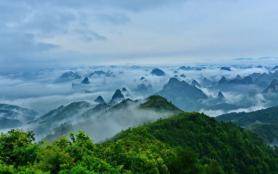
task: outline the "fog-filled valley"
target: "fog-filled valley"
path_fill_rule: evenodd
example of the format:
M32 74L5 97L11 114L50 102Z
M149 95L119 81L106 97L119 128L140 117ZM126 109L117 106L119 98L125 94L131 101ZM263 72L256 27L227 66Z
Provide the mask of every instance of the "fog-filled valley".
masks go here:
M277 77L278 73L278 68L274 66L237 66L201 65L199 66L104 66L52 69L48 69L35 72L26 72L6 74L1 74L1 80L0 119L1 131L5 132L12 128L20 128L26 130L32 130L36 133L37 139L54 139L61 135L65 135L72 131L85 130L97 141L102 141L115 135L120 131L155 120L173 115L171 110L163 110L159 111L154 108L144 109L140 107L151 96L161 96L182 110L188 112L201 112L213 117L228 113L249 112L271 107L277 105L278 89Z

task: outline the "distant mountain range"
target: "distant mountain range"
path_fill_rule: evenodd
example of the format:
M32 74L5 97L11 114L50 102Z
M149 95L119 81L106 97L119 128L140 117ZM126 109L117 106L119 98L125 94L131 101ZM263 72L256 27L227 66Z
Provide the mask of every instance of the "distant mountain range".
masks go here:
M220 79L218 83L221 85L249 85L253 84L253 81L251 77L249 76L247 76L243 78L238 75L236 78L232 79L229 80L224 77L224 76Z
M92 78L97 77L113 77L114 75L114 73L110 71L106 71L99 70L95 71L89 74L89 77L94 77Z
M72 82L70 81L81 79L82 77L79 73L71 71L66 71L68 72L64 72L57 80L56 78L56 82Z
M68 132L80 129L84 129L92 134L98 141L113 136L117 132L127 128L130 126L134 126L146 122L169 116L173 114L182 112L180 109L160 96L151 96L144 100L133 100L124 97L120 90L116 90L109 103L107 105L100 95L96 100L99 101L97 105L93 105L87 102L82 101L78 102L74 102L68 105L59 107L51 111L32 122L33 128L40 137L45 137L50 140ZM105 127L108 126L105 133L101 133L100 128L101 126ZM117 128L113 128L114 123Z
M21 126L25 124L29 121L35 119L35 118L38 114L37 112L30 109L25 108L13 105L5 104L0 104L0 127L1 129L14 128Z

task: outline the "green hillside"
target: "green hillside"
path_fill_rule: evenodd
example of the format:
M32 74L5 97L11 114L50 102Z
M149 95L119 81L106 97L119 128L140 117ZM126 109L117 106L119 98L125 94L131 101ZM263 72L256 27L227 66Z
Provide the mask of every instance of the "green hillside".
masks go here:
M217 117L218 120L223 121L230 121L239 125L245 127L256 122L266 123L273 124L271 123L278 124L278 107L272 107L270 108L264 109L256 111L250 112L232 113L222 115Z
M181 110L171 103L166 100L165 98L158 95L153 95L155 96L151 96L148 98L146 100L142 105L141 103L141 108L144 109L153 109L159 111L163 111L174 112L178 113L183 111Z
M50 144L46 142L34 143L33 134L14 130L0 136L0 173L38 173L87 174L104 173L111 174L116 173L139 174L144 173L157 174L161 173L188 174L220 174L224 173L231 174L276 174L278 170L278 152L265 144L255 135L229 123L220 123L202 114L194 113L182 113L170 118L161 120L135 128L124 131L109 141L99 144L93 144L89 137L81 132L77 134L72 134L67 138L61 138Z
M272 107L270 108L264 109L252 112L247 113L243 112L241 113L232 113L219 116L216 119L220 121L229 122L231 122L240 126L248 129L254 132L258 135L266 141L264 142L274 145L278 145L278 107Z

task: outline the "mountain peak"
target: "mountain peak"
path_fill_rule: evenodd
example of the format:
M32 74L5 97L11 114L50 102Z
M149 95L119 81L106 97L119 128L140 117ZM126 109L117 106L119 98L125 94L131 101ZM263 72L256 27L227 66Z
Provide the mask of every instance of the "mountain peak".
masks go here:
M99 104L105 104L105 101L102 96L98 96L94 101L98 103Z
M189 111L194 111L198 110L200 105L200 101L207 98L206 94L203 91L196 87L191 85L184 81L179 81L179 80L175 78L171 78L168 83L164 85L163 89L156 94L163 96L168 100L172 102L178 107L184 110Z
M56 81L57 82L65 82L74 80L83 78L81 76L81 75L76 72L70 71L66 71L68 72L64 72Z
M269 86L262 92L267 93L274 93L278 92L278 80L277 79L273 79Z
M148 97L144 103L142 105L141 103L141 108L146 109L152 109L162 111L180 112L182 112L182 110L178 108L166 99L163 97L158 95L155 95Z
M121 89L122 95L123 93L124 98L128 98L132 96L131 95L129 91L126 87L124 87Z
M154 68L153 70L152 68L151 74L153 75L160 76L164 76L165 74L166 73L162 70L158 68Z
M136 91L140 93L147 93L151 91L152 89L152 85L148 83L142 83L138 84L135 90Z
M121 102L124 98L124 96L121 90L119 89L117 89L114 93L112 97L110 102L111 104L115 104Z
M170 77L168 84L174 84L182 82L177 79L178 78L173 77L171 79Z
M225 98L223 93L220 91L219 92L217 96L217 98L222 100L223 99Z
M191 84L193 85L191 86L200 87L201 86L199 82L195 80L193 80Z
M253 84L253 81L252 77L248 76L247 76L243 78L239 75L238 75L234 78L229 80L225 77L224 76L219 80L219 84L226 84L241 85L248 85Z
M83 84L90 84L90 81L88 77L86 77L80 82Z
M124 86L122 89L123 92L127 92L127 90Z
M220 70L229 71L231 71L231 68L229 67L221 67Z
M224 84L228 82L229 81L225 78L227 77L221 76L223 77L219 80L219 84Z

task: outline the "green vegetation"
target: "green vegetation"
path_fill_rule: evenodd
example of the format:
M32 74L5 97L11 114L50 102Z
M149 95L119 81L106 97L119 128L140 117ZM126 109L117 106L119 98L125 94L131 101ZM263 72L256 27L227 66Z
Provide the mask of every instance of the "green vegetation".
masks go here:
M178 113L183 112L173 104L168 101L165 98L158 95L152 95L154 96L150 96L145 103L141 104L141 108L146 109L153 109L159 111L168 111Z
M182 113L178 115L124 131L109 141L99 144L93 144L90 138L82 132L75 134L71 134L68 138L62 137L52 143L46 142L34 143L34 135L30 132L23 132L19 130L13 130L0 136L0 173L11 174L15 173L30 174L58 173L61 174L90 174L103 173L112 174L116 173L137 174L165 174L169 173L180 174L271 174L277 174L278 168L278 151L264 144L255 134L251 133L229 123L219 123L213 119L198 113Z
M218 117L217 116L217 120L224 121L230 121L239 125L245 127L256 122L272 124L278 124L278 107L273 107L269 108L252 112L247 112L249 113L244 112L238 113L231 113L222 115Z
M222 115L216 118L217 120L227 122L231 122L240 126L248 129L255 133L260 137L267 143L274 145L278 145L278 107L273 107L265 109L247 113L244 112L240 113L233 113Z
M267 143L278 146L278 124L254 124L254 125L250 127L250 130L257 134L260 137Z
M54 142L50 144L46 142L34 143L34 137L32 133L28 132L23 132L19 130L11 130L6 134L2 134L0 138L0 173L11 174L15 173L30 174L58 173L65 174L76 174L115 173L119 173L119 169L112 166L102 159L97 156L100 152L98 152L97 145L93 144L90 138L81 132L77 134L71 134L69 138L62 137Z

